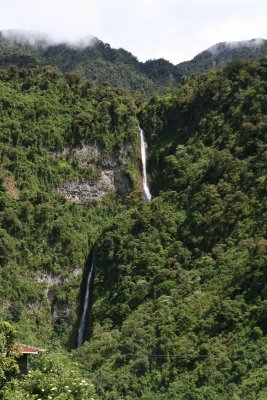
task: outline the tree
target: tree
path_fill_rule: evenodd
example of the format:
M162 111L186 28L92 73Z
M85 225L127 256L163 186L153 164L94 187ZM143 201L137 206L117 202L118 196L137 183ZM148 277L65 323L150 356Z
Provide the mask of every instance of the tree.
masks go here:
M17 353L13 351L13 348L16 331L10 324L4 321L0 321L0 397L5 385L10 381L17 375L18 371L18 365L16 361L16 357Z

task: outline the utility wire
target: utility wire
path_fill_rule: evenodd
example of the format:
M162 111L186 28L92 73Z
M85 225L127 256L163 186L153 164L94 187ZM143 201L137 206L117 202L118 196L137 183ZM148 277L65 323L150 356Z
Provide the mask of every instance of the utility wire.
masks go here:
M165 355L149 354L151 355L145 354L123 354L119 355L119 357L134 358L143 358L143 357L159 359L169 358L180 359L198 359L215 358L219 359L223 357L227 357L231 359L246 359L259 357L266 358L267 360L267 352L265 353L253 353L249 354L249 353L242 355L229 355L221 354L223 355L216 354L200 355L202 354L197 355L193 355L191 356L187 355L181 356L183 355ZM104 358L108 358L110 357L106 357Z

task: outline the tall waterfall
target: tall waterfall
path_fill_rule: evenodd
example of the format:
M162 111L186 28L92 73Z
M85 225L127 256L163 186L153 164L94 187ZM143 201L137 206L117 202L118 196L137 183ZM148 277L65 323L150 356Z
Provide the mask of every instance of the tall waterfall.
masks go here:
M146 155L147 143L145 140L144 134L142 129L140 128L139 127L140 132L141 148L142 169L143 181L143 189L147 200L150 201L152 197L147 182L146 162Z
M78 334L77 346L78 348L82 346L83 342L85 325L86 317L89 305L90 294L90 290L91 282L94 266L94 259L92 259L91 268L88 274L86 282L86 290L83 305L83 310L79 325Z

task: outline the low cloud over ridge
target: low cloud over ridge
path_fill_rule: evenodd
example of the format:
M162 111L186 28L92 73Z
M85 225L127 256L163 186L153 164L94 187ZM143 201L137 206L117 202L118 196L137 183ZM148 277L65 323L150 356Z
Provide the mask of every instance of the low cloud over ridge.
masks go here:
M95 36L89 35L83 38L79 39L69 40L56 38L48 34L43 32L39 32L22 30L15 30L9 29L11 30L2 30L1 33L3 37L12 43L16 43L34 45L39 45L45 47L49 46L53 46L61 44L64 44L72 48L85 48L93 45L98 40Z

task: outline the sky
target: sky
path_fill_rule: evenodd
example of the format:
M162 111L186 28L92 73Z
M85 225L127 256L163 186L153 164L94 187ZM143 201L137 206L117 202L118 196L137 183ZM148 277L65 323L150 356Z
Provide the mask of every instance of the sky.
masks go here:
M263 0L42 0L0 0L0 30L13 29L44 33L57 40L76 42L92 34L115 48L121 47L136 55L141 62L149 59L164 58L176 64L192 58L198 53L219 42L245 40L255 38L267 38L267 1Z

